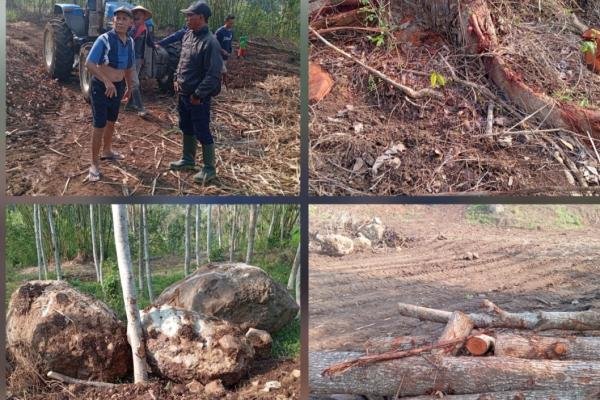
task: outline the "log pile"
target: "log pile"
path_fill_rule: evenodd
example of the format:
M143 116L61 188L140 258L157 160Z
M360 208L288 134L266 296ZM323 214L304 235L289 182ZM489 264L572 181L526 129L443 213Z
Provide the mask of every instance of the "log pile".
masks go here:
M369 396L389 396L421 399L432 398L467 399L600 399L600 337L579 335L600 329L600 312L591 311L571 312L547 311L514 313L503 310L488 300L483 300L484 313L468 314L458 311L450 312L400 303L399 310L402 316L446 324L441 337L426 344L424 338L397 338L388 343L377 342L377 348L387 350L382 353L363 354L352 352L311 352L309 358L309 379L312 394L359 394ZM411 349L406 343L414 344Z

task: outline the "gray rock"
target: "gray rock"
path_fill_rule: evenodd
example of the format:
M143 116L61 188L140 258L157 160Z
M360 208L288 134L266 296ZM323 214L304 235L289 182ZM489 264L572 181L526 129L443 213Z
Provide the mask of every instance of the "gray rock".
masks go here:
M263 330L259 330L251 327L245 335L251 345L254 349L255 355L258 358L266 358L270 357L271 353L272 345L272 339L271 335L267 332Z
M361 251L368 250L372 248L372 244L370 240L365 237L361 234L360 233L358 237L353 240L353 246L356 252L357 251Z
M226 262L208 264L199 268L192 274L167 288L154 303L158 305L167 305L197 312L204 315L213 316L238 324L244 330L251 328L265 330L270 333L276 332L292 320L298 312L298 305L283 286L276 282L260 268L242 263L231 263Z
M385 229L385 227L381 224L374 223L370 223L360 228L359 232L361 234L372 242L378 242L382 240Z
M327 235L317 235L316 240L320 243L322 252L325 254L333 256L340 256L347 255L353 252L354 249L353 240L345 236L337 234L329 234Z

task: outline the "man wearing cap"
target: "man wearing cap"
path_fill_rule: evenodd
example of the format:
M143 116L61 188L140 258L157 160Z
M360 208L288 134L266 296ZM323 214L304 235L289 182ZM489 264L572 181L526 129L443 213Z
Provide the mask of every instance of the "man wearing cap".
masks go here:
M147 28L146 21L152 17L152 12L141 6L136 6L131 10L133 15L134 24L129 33L132 37L134 41L135 57L135 72L133 75L131 97L125 109L132 109L138 112L140 116L144 116L146 113L143 103L141 93L139 75L144 62L144 57L146 46L154 47L154 42L152 32Z
M174 80L175 89L178 95L179 126L183 133L183 154L181 159L170 164L171 169L179 170L184 169L195 169L196 139L201 143L204 166L200 172L194 176L194 182L205 184L216 178L215 155L215 147L213 138L210 131L210 107L211 97L217 94L220 90L221 71L222 67L221 48L215 37L210 32L207 23L212 11L204 1L197 1L185 10L181 10L186 16L186 23L188 30L183 34L181 55Z
M112 140L116 122L118 117L120 103L123 98L128 99L131 91L133 75L135 71L135 59L133 39L127 35L128 29L132 26L133 14L127 7L120 7L115 10L113 21L113 29L99 36L94 43L86 60L86 67L92 75L91 84L91 103L93 119L92 148L92 158L88 176L89 181L96 181L100 180L99 160L120 160L125 157L114 151L112 147ZM102 146L102 155L100 158L100 150Z
M221 53L223 60L222 78L224 84L227 85L226 77L227 75L226 62L232 53L233 25L234 27L235 16L229 14L225 19L223 26L218 29L215 33L215 35L221 47Z

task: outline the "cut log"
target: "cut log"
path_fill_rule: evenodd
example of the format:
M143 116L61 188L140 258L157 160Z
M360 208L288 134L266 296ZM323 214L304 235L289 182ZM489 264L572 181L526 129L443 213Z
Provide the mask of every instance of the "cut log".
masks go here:
M491 307L495 315L474 313L468 315L477 328L500 328L529 329L539 331L553 329L582 331L600 329L600 312L591 311L569 312L551 312L541 311L533 312L511 313L502 310L485 299L484 303L490 309ZM399 303L400 314L407 317L411 317L429 321L446 323L451 316L451 312L412 305L403 303Z
M360 5L360 0L317 0L309 2L309 14L311 17L311 19L317 16L322 14L327 13L333 10L358 8Z
M466 347L469 352L470 353L475 356L480 356L485 354L494 347L495 342L494 338L487 335L482 334L469 338L466 343Z
M331 365L360 357L362 353L342 352L310 352L309 357L309 379L311 392L315 394L328 394L345 393L380 396L396 396L421 395L438 391L445 393L466 394L522 390L563 390L574 392L585 389L595 390L600 388L600 363L583 361L529 360L506 357L412 357L352 368L343 373L325 377L322 372Z
M443 400L584 400L597 399L600 395L600 391L596 390L572 390L568 391L564 390L534 391L525 390L519 391L498 392L460 395L451 395L442 397ZM409 397L402 398L404 400L428 400L439 399L439 397L428 395L423 396Z
M333 86L334 81L330 74L318 64L309 61L309 100L312 104L320 101L329 94Z
M439 344L451 341L460 340L457 344L449 347L440 348L433 351L432 354L447 355L456 355L461 349L474 326L474 324L468 316L458 310L452 313L448 322L437 343Z
M593 360L600 361L600 338L596 337L577 337L573 336L564 338L554 337L549 337L534 335L528 336L512 334L497 334L494 352L495 356L502 356L532 359L552 359L575 360Z
M334 14L318 19L314 21L310 24L313 29L318 30L334 27L348 26L352 26L356 25L361 26L365 25L364 17L365 13L359 9L352 9L352 10L340 13Z

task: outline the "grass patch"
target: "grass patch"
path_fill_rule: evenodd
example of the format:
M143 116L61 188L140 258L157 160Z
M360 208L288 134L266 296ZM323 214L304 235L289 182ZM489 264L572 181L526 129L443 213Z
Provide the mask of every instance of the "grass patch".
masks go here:
M559 206L554 206L555 210L556 217L554 222L556 226L564 228L580 228L583 224L583 220L581 216L576 214L563 205L557 205Z
M498 222L498 218L491 212L489 205L469 205L466 210L466 218L469 223L476 224L494 225Z
M271 337L273 338L272 353L273 357L278 358L295 358L299 356L300 352L300 320L297 318L293 318L295 319Z

